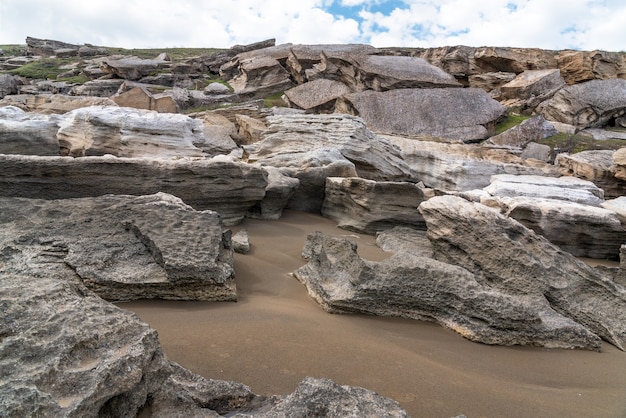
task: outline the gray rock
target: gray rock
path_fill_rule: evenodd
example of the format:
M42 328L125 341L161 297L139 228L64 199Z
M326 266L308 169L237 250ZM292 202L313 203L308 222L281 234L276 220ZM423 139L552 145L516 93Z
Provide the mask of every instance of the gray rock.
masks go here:
M626 287L626 244L625 244L620 247L620 263L619 270L616 276L615 277L615 281L625 287Z
M607 124L610 120L623 115L626 110L626 80L620 79L612 79L608 80L594 80L566 87L557 92L553 97L540 105L538 111L547 119L574 125L580 128L601 127Z
M340 228L370 234L397 226L409 226L419 229L425 229L425 222L417 210L420 203L434 195L434 191L414 183L404 182L380 182L359 178L340 178L332 177L326 179L325 198L321 210L322 215L337 222Z
M239 61L239 74L228 81L233 88L235 93L243 96L252 98L264 96L277 92L282 92L294 86L289 73L281 64L278 60L270 56L260 56Z
M549 162L551 159L551 154L552 150L550 146L533 142L529 142L524 148L521 155L520 155L522 159L533 159L545 162Z
M165 68L170 65L170 61L165 54L162 54L153 59L142 59L135 57L127 57L117 60L112 60L110 59L102 62L100 67L105 73L114 75L122 79L135 81L140 79L159 69Z
M485 139L494 128L497 120L506 114L506 108L494 100L482 89L438 88L436 89L402 89L383 92L367 91L345 95L337 104L337 110L342 112L360 116L371 130L378 133L409 136L424 136L448 138L471 142Z
M560 249L511 218L507 218L491 208L453 196L443 196L430 199L420 205L420 210L427 223L428 232L437 260L463 267L475 274L478 280L496 290L505 291L509 294L530 296L545 299L554 310L585 327L588 331L623 350L626 342L626 290L598 271Z
M25 111L46 114L63 114L79 108L91 106L114 106L118 105L111 99L102 97L78 96L70 96L62 94L20 94L7 96L0 101L0 106L15 106L20 108Z
M320 78L300 85L284 92L289 106L297 108L317 112L334 109L336 99L353 91L341 81Z
M463 268L425 257L411 256L404 250L381 262L366 261L358 256L356 243L348 240L326 236L318 231L308 235L302 255L309 259L308 263L294 272L294 276L306 286L309 294L326 310L333 313L362 313L386 316L398 316L415 319L433 321L453 330L472 341L504 345L527 344L553 347L599 349L600 339L582 326L552 310L545 299L533 295L509 294L480 282L476 276Z
M84 157L80 158L0 155L0 196L9 196L48 199L59 199L100 196L106 194L118 194L141 195L163 192L177 196L197 210L213 210L218 212L224 225L232 225L241 221L249 210L264 197L267 184L266 175L262 169L247 164L215 159L207 160L166 160L106 157Z
M0 108L0 154L44 155L53 156L59 155L60 151L59 143L56 137L56 133L59 128L60 118L55 116L27 113L17 107L11 106L4 106Z
M115 95L125 80L123 79L98 79L96 80L89 81L83 84L72 87L70 94L77 96L111 97L111 96Z
M267 166L262 168L267 172L267 178L268 184L265 190L265 195L261 201L250 209L247 216L252 218L272 220L276 220L281 218L283 210L289 203L296 192L300 187L300 179L291 177L284 173L278 168Z
M245 254L249 253L250 249L250 244L248 235L247 230L243 229L235 233L232 237L232 245L233 249L236 253Z
M558 69L545 69L543 70L527 70L520 74L513 80L506 84L500 87L501 93L507 107L518 106L524 109L533 109L542 102L551 98L558 91L565 86L565 82Z
M223 239L219 215L211 211L195 211L173 196L160 193L143 197L110 195L101 197L50 201L15 198L0 198L0 206L3 212L2 240L7 245L21 250L22 246L46 244L53 249L46 250L60 262L67 264L84 283L102 297L111 300L126 300L155 298L181 300L236 300L236 294L231 245Z
M507 72L489 72L487 73L477 74L469 76L469 87L478 88L482 89L488 92L498 89L503 85L515 79L516 75L515 73Z
M425 230L419 230L408 227L397 226L393 228L376 233L376 245L384 251L392 253L405 253L413 257L419 257L432 258L433 254L432 247L428 238Z
M607 198L618 197L626 194L626 178L620 178L616 169L617 162L614 157L624 151L598 150L590 150L572 154L566 153L559 153L556 157L554 163L558 168L560 172L564 175L577 177L592 182L603 189Z
M526 120L515 126L497 135L491 137L482 144L487 145L504 146L522 148L531 142L543 139L558 133L552 124L548 122L541 116L537 116Z
M1 99L8 95L13 95L18 93L18 77L8 74L0 74L0 99Z
M621 196L614 199L605 201L600 204L601 208L607 209L616 213L621 222L626 226L626 196Z

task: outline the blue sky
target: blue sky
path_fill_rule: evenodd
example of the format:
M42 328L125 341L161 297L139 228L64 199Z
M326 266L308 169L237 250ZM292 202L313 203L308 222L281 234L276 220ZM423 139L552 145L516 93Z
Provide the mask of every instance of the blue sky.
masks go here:
M0 0L0 44L24 43L26 36L58 40L79 44L87 43L130 48L163 47L228 47L273 38L279 43L365 43L377 46L429 47L450 45L534 47L548 49L570 49L626 51L626 0L455 0L233 0L95 0L84 1L68 0Z

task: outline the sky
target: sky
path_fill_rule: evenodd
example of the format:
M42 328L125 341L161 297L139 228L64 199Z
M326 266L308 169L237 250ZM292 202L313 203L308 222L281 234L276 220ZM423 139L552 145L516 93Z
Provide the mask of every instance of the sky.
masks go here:
M351 0L86 0L0 0L0 44L24 44L27 36L73 43L128 48L203 47L225 48L275 38L277 44L291 43L300 44L364 43L379 47L433 47L454 45L532 47L557 50L564 49L626 51L626 0Z

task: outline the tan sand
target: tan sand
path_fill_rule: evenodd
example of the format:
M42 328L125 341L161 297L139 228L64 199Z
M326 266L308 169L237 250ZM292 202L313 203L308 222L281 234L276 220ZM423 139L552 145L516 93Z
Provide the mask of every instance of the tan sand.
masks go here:
M235 229L247 228L252 246L251 254L235 256L239 303L144 301L119 304L124 308L134 311L158 331L163 348L168 357L195 372L208 378L238 381L250 386L254 392L262 395L290 393L305 376L326 377L345 385L361 386L397 400L414 417L450 417L464 413L468 418L489 417L626 417L626 354L605 343L601 352L555 350L527 347L497 347L470 342L453 332L431 323L393 318L381 318L357 315L334 315L326 313L307 295L306 289L289 273L306 262L299 256L307 233L318 230L337 235L353 235L363 257L380 260L386 256L374 245L373 238L338 229L333 222L310 214L287 212L280 221L247 220Z

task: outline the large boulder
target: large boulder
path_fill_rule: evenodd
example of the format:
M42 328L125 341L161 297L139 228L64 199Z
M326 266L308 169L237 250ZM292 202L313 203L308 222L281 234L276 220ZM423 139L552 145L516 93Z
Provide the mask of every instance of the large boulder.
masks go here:
M380 182L355 177L351 178L330 178L326 179L325 198L321 210L322 215L337 222L339 227L350 230L370 234L397 226L409 226L420 229L425 229L425 222L417 210L417 208L422 201L434 196L434 191L426 188L419 184L404 182Z
M497 71L519 73L529 70L540 70L557 68L557 62L554 51L545 50L536 48L489 47L480 47L475 49L473 56L473 64L480 69L480 72L492 72Z
M625 151L597 150L590 150L572 154L566 153L561 153L556 156L554 163L563 175L574 176L592 182L605 191L605 197L618 197L626 194L626 178L619 178L616 169L616 162L613 157L617 155L619 161L619 154Z
M493 149L474 144L454 144L429 141L418 141L397 136L385 136L390 142L399 147L406 162L415 173L416 178L423 182L427 187L447 191L464 191L482 188L488 186L492 175L501 174L560 176L559 172L551 165L535 160L525 160L503 149Z
M0 74L0 99L1 99L8 95L12 95L17 94L18 90L18 80L17 76L9 75L11 74Z
M293 275L305 285L310 296L314 299L327 311L334 313L362 313L385 316L398 316L414 319L434 321L457 332L470 340L489 344L512 345L539 345L549 347L599 349L600 339L581 325L561 315L552 309L544 298L533 295L511 294L482 282L478 276L461 267L401 251L380 262L374 262L362 259L357 253L357 244L346 239L329 237L318 231L308 235L302 255L308 259L308 263L295 271Z
M300 85L286 91L285 96L287 103L292 107L317 112L334 109L336 99L353 91L342 81L320 78Z
M483 145L488 145L503 146L517 148L523 148L531 142L543 139L558 133L553 125L540 116L536 116L525 120L519 124L497 135L492 136L483 143Z
M11 106L0 107L0 154L44 155L51 156L59 155L60 152L59 143L56 136L61 120L57 115L53 116L38 114L27 113L17 107Z
M524 295L544 299L556 312L582 325L585 329L623 350L626 343L626 289L618 285L599 271L578 260L572 255L562 250L513 219L505 217L497 211L479 203L473 203L456 196L443 196L430 199L422 203L419 209L425 219L436 259L465 268L474 274L481 283L487 284L493 289L520 296Z
M52 200L40 200L17 198L0 198L3 215L2 238L7 242L17 236L21 237L15 246L48 243L50 257L54 256L72 268L76 276L103 298L111 300L126 300L154 298L184 300L236 300L232 252L229 242L223 238L219 214L212 211L196 211L173 196L160 193L143 197L110 195L91 198Z
M248 162L266 166L278 167L285 174L300 180L300 186L289 202L289 208L319 213L324 197L326 177L360 177L380 181L409 181L413 178L411 171L403 160L397 147L369 131L361 119L345 115L297 115L268 116L268 130L263 133L261 141L244 147Z
M93 106L77 109L66 114L56 135L65 155L78 157L85 156L99 156L107 154L124 157L203 157L202 150L195 145L205 143L202 121L178 114L165 114L144 110L125 107L116 107Z
M48 199L59 199L100 196L106 194L119 194L142 195L164 192L178 197L197 210L213 210L219 213L224 224L231 225L238 223L244 218L248 210L263 199L267 184L266 173L260 168L243 163L214 159L189 160L185 159L173 160L103 157L86 157L80 158L0 155L0 196L9 196Z
M496 121L506 114L506 108L493 99L483 89L438 88L434 89L403 89L378 92L370 90L346 95L337 101L337 111L360 116L371 130L378 133L419 137L439 137L472 142L484 139L494 132Z
M565 86L565 82L562 77L558 69L547 69L543 70L527 70L517 76L516 78L500 87L501 95L500 100L508 107L516 106L525 109L533 109L542 102L552 97L558 91Z
M152 73L157 70L168 67L170 65L170 61L166 54L162 54L153 59L143 59L136 57L126 57L118 60L110 59L102 62L100 66L101 70L108 74L114 75L122 79L135 81Z
M154 94L146 86L136 86L111 98L118 106L125 107L130 107L140 109L154 110L160 113L178 113L178 105L170 95L160 93Z
M546 119L577 126L581 129L592 127L601 127L626 113L626 79L611 79L609 80L594 80L566 87L560 90L550 99L540 105L538 110Z

